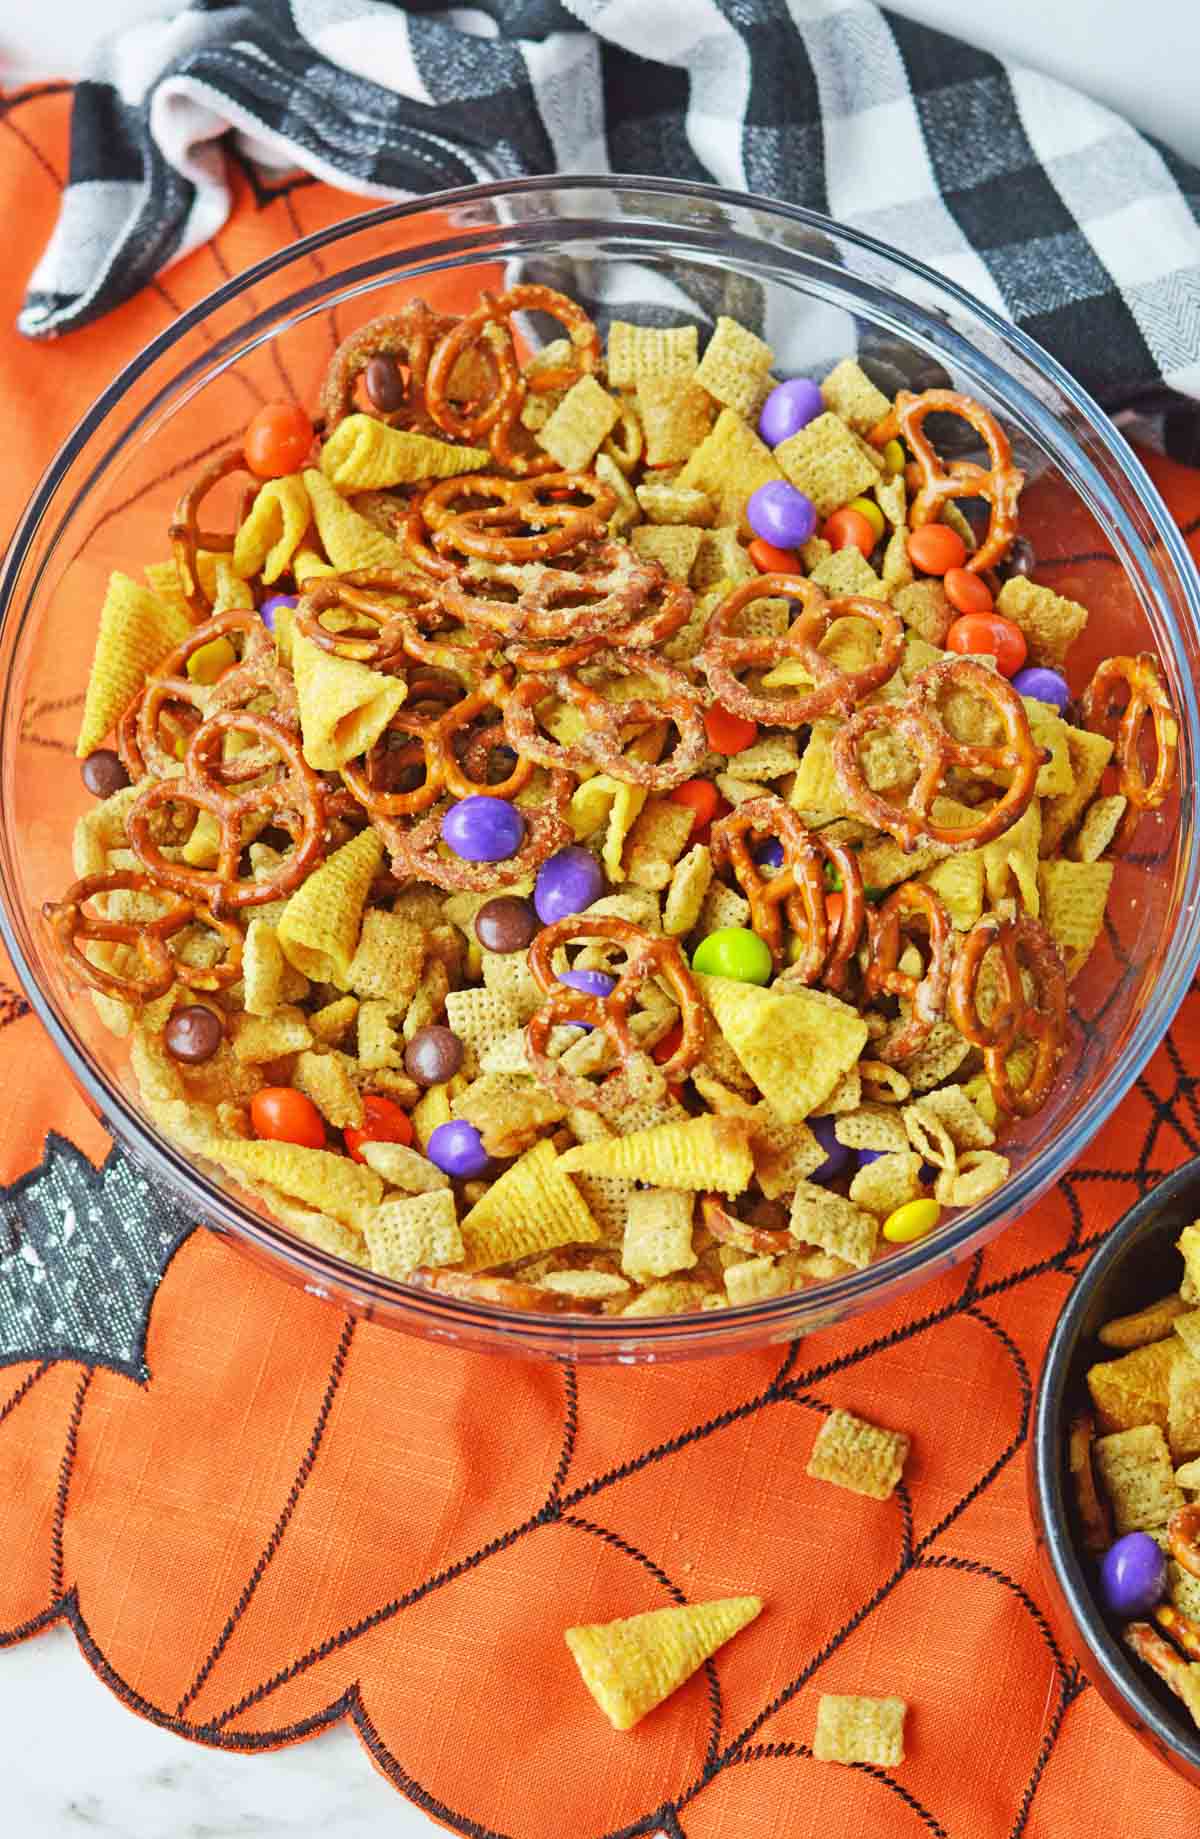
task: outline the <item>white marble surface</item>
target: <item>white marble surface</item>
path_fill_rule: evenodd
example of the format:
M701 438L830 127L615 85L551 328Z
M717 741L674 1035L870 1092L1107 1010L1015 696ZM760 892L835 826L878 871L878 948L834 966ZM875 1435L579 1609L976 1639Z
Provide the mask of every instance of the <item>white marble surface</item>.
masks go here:
M351 1727L346 1725L283 1751L246 1757L191 1745L134 1717L95 1679L67 1630L57 1629L0 1656L0 1829L3 1839L253 1839L326 1832L349 1839L429 1839L434 1824L401 1798L372 1768ZM890 0L901 12L961 34L971 29L983 44L1078 84L1200 161L1200 112L1195 105L1196 70L1200 67L1200 9L1195 0L1140 0L1137 31L1129 30L1126 0L1007 0L1004 9L963 11L961 0ZM17 81L74 74L97 32L158 10L158 0L0 0L0 80Z
M6 1839L237 1839L328 1834L343 1839L426 1839L438 1828L400 1796L372 1767L351 1725L344 1724L290 1749L246 1756L189 1744L133 1715L96 1680L69 1631L60 1626L0 1656L0 1831Z

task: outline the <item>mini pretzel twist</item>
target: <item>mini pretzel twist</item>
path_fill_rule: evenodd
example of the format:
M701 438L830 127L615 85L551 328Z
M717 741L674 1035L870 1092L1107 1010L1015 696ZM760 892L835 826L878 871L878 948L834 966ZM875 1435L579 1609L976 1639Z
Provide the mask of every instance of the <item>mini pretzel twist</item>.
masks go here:
M1192 1503L1176 1510L1169 1518L1167 1528L1167 1543L1171 1555L1181 1567L1194 1577L1200 1578L1200 1503Z
M218 918L210 909L161 886L149 875L123 870L89 876L74 883L58 903L48 903L43 910L53 929L63 959L95 990L138 1003L164 995L177 980L193 990L214 990L230 986L241 974L243 939L237 924ZM198 921L219 934L225 947L224 962L214 967L191 967L170 952L169 941ZM165 911L156 917L120 921L88 909L92 900L119 891L154 897L165 904ZM141 969L120 972L90 960L84 947L98 943L120 944L133 950Z
M372 569L321 578L311 583L301 597L294 614L294 629L331 654L360 662L380 671L393 672L410 662L455 672L470 673L479 669L494 648L491 640L453 641L432 636L447 621L431 585L414 580L411 574L389 569ZM357 626L333 632L321 624L321 615L336 607L359 615Z
M169 529L169 535L184 598L194 619L205 622L212 614L212 603L202 587L197 555L201 548L209 552L232 554L236 533L218 533L202 530L199 525L200 505L224 478L243 472L252 482L244 495L239 522L244 520L262 483L248 470L242 449L237 447L215 457L192 482L178 500ZM246 590L247 606L254 604L248 586Z
M903 1023L877 1051L879 1059L896 1066L914 1057L927 1039L935 1023L944 1017L954 949L954 929L944 904L932 888L915 881L899 885L878 908L867 908L870 956L864 976L863 995L869 1002L885 994L900 997L910 1005L910 1012ZM919 979L899 969L902 939L914 923L923 923L928 933L928 965Z
M476 441L486 435L494 458L509 472L525 476L552 471L556 463L549 454L528 452L513 444L526 394L562 390L598 368L602 356L599 332L580 306L558 291L537 284L521 284L496 295L483 291L478 306L441 339L430 362L425 403L435 423L457 440ZM531 376L523 373L517 361L510 320L517 312L539 312L557 319L566 329L573 349L571 360L562 367L544 367ZM459 360L469 350L479 351L493 369L491 393L459 408L449 402L449 382Z
M411 825L394 816L373 816L371 820L390 851L393 872L399 881L415 880L427 882L447 890L487 893L534 873L549 856L574 840L574 833L562 814L574 788L574 780L567 773L552 773L544 804L520 807L525 826L524 840L516 854L497 862L475 862L443 854L440 848L442 813L436 807ZM466 781L471 793L501 793L503 788Z
M986 1074L997 1105L1008 1115L1032 1116L1041 1108L1051 1089L1066 1048L1067 1008L1066 973L1054 942L1040 922L1023 913L1009 919L990 913L977 922L960 946L949 984L949 1014L960 1034L983 1053ZM1020 1092L1013 1091L1007 1063L1008 1057L1022 1038L1036 1047L1036 1060L1028 1082ZM990 1020L981 1015L978 1002L980 974L994 947L999 976ZM1026 996L1022 970L1027 970L1035 986L1033 999Z
M1127 1624L1122 1631L1122 1637L1135 1656L1152 1669L1176 1695L1189 1704L1191 1697L1190 1669L1188 1661L1148 1623L1139 1621Z
M611 701L566 669L523 678L508 698L504 718L509 743L520 756L551 768L579 772L600 768L622 781L654 791L669 789L692 776L709 749L697 692L684 673L654 656L631 651L605 650L589 661L594 667L620 670L649 679L656 692L654 699L639 698L622 702ZM641 729L666 719L675 725L680 739L668 759L656 762L637 760L621 750L622 737L631 729ZM541 733L533 716L536 706L553 695L578 710L586 726L576 743L564 745Z
M799 727L829 713L849 715L864 698L892 677L904 654L904 626L886 603L852 595L829 600L816 583L804 577L785 574L765 574L743 584L726 597L710 618L698 661L717 700L725 707L756 721L779 726ZM879 633L879 649L873 663L858 671L848 673L818 649L834 621L847 616L866 619ZM782 596L797 603L801 610L783 635L740 636L731 628L739 612L757 600ZM787 659L800 660L814 687L802 695L779 697L753 693L737 676L738 671L765 670Z
M697 988L676 941L666 935L654 935L620 917L583 912L547 926L535 935L528 957L530 971L547 1000L526 1026L528 1059L538 1080L565 1105L598 1108L604 1088L572 1075L548 1054L550 1031L563 1024L584 1023L601 1030L611 1042L621 1063L609 1080L620 1080L623 1067L640 1051L629 1026L629 1015L643 986L653 978L666 987L680 1009L681 1039L672 1056L658 1069L669 1084L681 1080L702 1057L705 1034L704 1010ZM553 959L560 948L585 939L611 940L627 954L611 991L603 997L560 982Z
M901 436L920 470L920 486L908 509L913 529L939 519L948 501L965 497L982 497L991 510L986 537L964 565L973 572L982 572L1003 559L1017 532L1017 507L1025 474L1013 466L1010 442L991 412L973 399L953 390L933 389L917 395L907 391L898 392L892 409L871 431L869 439L877 448ZM989 467L962 459L944 463L936 453L923 427L927 417L934 413L955 415L970 424L988 449Z
M454 328L458 319L437 313L423 299L413 299L397 313L377 317L357 329L341 343L329 365L322 390L321 412L327 437L346 416L359 411L355 399L356 382L375 356L391 357L407 370L403 404L398 411L382 417L373 407L365 411L391 423L411 425L426 421L425 392L430 359L437 341Z
M246 710L226 710L207 717L191 738L180 776L148 782L131 806L127 821L129 844L147 872L158 883L194 901L204 901L215 914L263 904L291 892L318 864L324 849L325 803L322 782L303 758L299 738L275 719ZM210 813L219 828L216 868L208 869L167 860L151 838L151 818L157 807L180 802ZM258 880L239 875L245 820L265 817L291 831L295 845L271 873ZM222 758L227 735L246 732L274 751L280 775L270 782L261 774L240 794L229 789L230 782L243 779L242 757Z
M488 784L485 771L492 755L507 744L500 722L485 728L484 717L501 715L512 689L507 677L496 672L471 692L427 685L426 698L443 706L423 711L415 695L394 715L386 733L364 762L346 762L341 770L346 785L371 818L394 818L426 812L446 793L458 799L481 793L505 799L514 798L533 778L535 766L531 759L518 758L506 779ZM422 763L425 780L412 790L394 791L379 783L384 767L403 768ZM392 735L413 736L413 745L396 751L389 746ZM472 759L483 769L478 778L471 776ZM464 745L465 757L460 760L455 745Z
M426 572L447 579L456 573L463 557L510 564L545 562L600 534L616 506L615 493L592 474L555 471L534 479L512 479L491 475L462 475L436 482L412 503L406 524L404 545L411 558ZM432 531L432 548L425 538Z
M1099 665L1080 702L1083 726L1114 741L1120 791L1128 802L1115 838L1118 847L1128 846L1144 810L1161 807L1175 779L1179 733L1177 720L1158 673L1157 660L1149 653L1109 658ZM1153 778L1147 783L1140 755L1142 733L1148 716L1153 724L1156 757ZM1123 687L1128 693L1127 705L1118 716L1112 705L1113 695Z
M783 979L808 986L820 982L833 993L845 988L848 969L862 934L866 905L861 874L855 853L846 845L811 831L796 812L775 794L768 793L747 800L712 825L710 845L715 867L730 867L750 905L752 929L769 945L777 972L784 961L783 914L799 944L800 954ZM764 876L753 857L751 843L775 837L783 849L783 864L770 877ZM843 905L836 927L829 924L825 864L831 864L841 876Z
M776 1256L798 1249L798 1242L788 1229L766 1227L738 1219L722 1196L715 1194L706 1194L701 1197L700 1208L702 1223L716 1239L757 1255Z
M170 777L178 768L178 754L161 743L160 730L169 716L182 737L189 738L207 715L244 707L268 691L274 697L273 717L294 732L300 726L293 677L279 665L273 638L254 609L232 609L195 627L185 640L160 663L124 713L117 730L118 751L131 778L140 779L148 772L159 778ZM189 660L215 639L241 638L242 655L208 687L197 684L186 674ZM270 747L249 749L236 758L236 776L245 780L266 771L276 757Z
M832 737L832 757L840 789L856 816L891 835L907 854L922 844L937 843L954 852L975 848L1000 836L1019 820L1034 795L1038 771L1051 756L1034 741L1022 700L1006 679L970 658L953 658L938 662L913 677L906 701L872 705L859 709ZM1004 770L1012 775L1010 783L991 810L971 824L956 827L939 824L930 815L951 766L972 772ZM874 730L892 730L904 740L920 771L904 805L894 805L868 787L859 761L860 744ZM937 707L939 696L950 690L970 690L990 703L1002 726L1000 745L958 741L945 726Z
M530 567L517 564L493 565L488 578L515 593L516 599L498 599L494 593L470 591L462 577L442 583L438 595L448 612L469 626L483 628L504 644L511 662L520 670L536 672L574 667L609 647L650 648L678 630L691 614L692 596L684 584L671 580L659 563L640 563L627 545L605 540L593 547L576 568ZM657 603L648 613L641 612L653 595Z
M1200 1660L1200 1623L1171 1604L1159 1603L1153 1611L1154 1619L1190 1660Z

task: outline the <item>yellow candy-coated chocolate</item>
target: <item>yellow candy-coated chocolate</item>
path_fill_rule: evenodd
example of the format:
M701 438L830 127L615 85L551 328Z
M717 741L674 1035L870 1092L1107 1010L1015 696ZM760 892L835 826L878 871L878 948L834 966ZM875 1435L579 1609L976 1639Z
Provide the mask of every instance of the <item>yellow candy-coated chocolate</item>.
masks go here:
M882 449L882 455L886 472L890 475L898 474L904 469L906 462L905 450L901 442L895 438L891 438L885 443Z
M893 1243L907 1243L917 1241L928 1235L938 1223L941 1211L939 1203L930 1197L907 1202L893 1211L883 1223L882 1232L884 1238Z
M882 511L874 500L861 496L851 499L847 508L856 511L866 518L872 529L877 542L882 539L886 526Z
M198 649L187 661L187 674L194 681L202 685L213 684L237 659L237 654L227 638L218 637Z

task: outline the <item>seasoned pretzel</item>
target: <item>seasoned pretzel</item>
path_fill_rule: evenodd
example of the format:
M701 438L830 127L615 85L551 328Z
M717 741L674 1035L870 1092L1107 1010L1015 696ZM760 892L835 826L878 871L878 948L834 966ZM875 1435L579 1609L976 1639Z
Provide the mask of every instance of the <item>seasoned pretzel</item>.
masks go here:
M681 1034L679 1045L659 1070L668 1084L681 1080L702 1057L705 1035L704 1009L697 988L676 941L666 935L654 935L620 917L583 912L544 927L535 935L528 957L530 971L547 1000L528 1023L526 1031L527 1054L536 1078L556 1097L569 1106L599 1107L603 1087L572 1075L547 1053L552 1028L563 1024L584 1023L600 1029L611 1042L621 1063L608 1080L620 1080L624 1067L639 1050L629 1026L629 1014L643 985L653 978L665 986L679 1007ZM586 939L612 940L626 952L612 991L602 997L560 982L553 960L560 947Z
M194 901L204 901L215 914L263 904L291 892L315 867L323 854L326 813L322 782L304 758L298 737L275 719L245 710L226 710L207 717L191 738L180 776L148 783L130 807L127 822L129 844L147 872L159 883ZM160 806L180 802L210 813L219 828L217 867L208 869L167 860L150 836L152 814ZM291 831L295 845L270 874L258 880L239 875L245 820L263 817ZM222 758L227 735L246 732L275 751L280 772L272 782L261 774L241 793L229 790L229 780L240 777L240 755L231 762Z
M600 1299L577 1297L515 1278L484 1272L469 1272L443 1267L419 1267L410 1273L406 1281L417 1287L448 1295L467 1302L478 1302L523 1313L596 1314L602 1311Z
M798 1242L788 1229L766 1227L740 1220L729 1209L723 1196L709 1193L701 1197L700 1207L702 1223L717 1240L758 1255L775 1256L798 1249Z
M519 757L503 782L487 784L486 767L489 757L507 742L499 722L484 731L487 746L475 749L474 760L485 768L478 778L471 776L470 741L479 742L483 717L500 715L512 689L507 678L496 672L473 691L459 691L453 700L436 712L424 712L412 697L394 716L385 735L364 762L346 762L341 769L346 786L372 819L410 816L427 811L446 793L459 799L483 792L501 798L513 798L533 779L534 761ZM384 764L402 768L419 763L424 767L424 782L409 791L392 791L378 782ZM389 738L394 735L411 735L415 744L389 756ZM461 761L454 750L461 736L469 757ZM445 702L445 692L439 690L437 700Z
M409 826L396 817L372 816L372 821L389 850L394 874L400 880L419 880L453 891L489 892L532 874L550 855L574 840L574 833L562 814L574 788L574 780L566 773L552 773L545 805L520 807L526 833L518 853L499 862L474 862L443 854L440 849L442 813L436 808ZM468 782L473 793L496 793L503 788Z
M1051 756L1034 741L1022 700L1006 679L970 658L953 658L935 663L913 678L906 701L871 705L860 709L833 735L832 756L839 787L855 815L890 834L907 854L922 844L937 843L954 852L974 848L1003 834L1019 820L1034 795L1039 769ZM955 827L938 824L929 813L951 766L974 772L1004 770L1011 774L1011 782L991 810L971 824ZM859 747L866 736L877 729L893 729L907 744L920 771L904 805L893 805L868 787L859 762ZM999 746L959 741L948 731L936 707L940 694L954 689L972 691L992 704L1001 724L1003 738Z
M388 569L373 569L320 578L309 585L299 600L294 617L295 629L326 651L390 673L411 662L464 674L479 670L495 647L490 639L455 640L435 636L446 620L432 584L420 583L406 572ZM320 616L338 606L360 616L355 628L334 632L322 625Z
M376 317L354 331L338 346L327 371L321 395L321 412L327 437L347 415L360 411L355 399L355 384L374 356L384 356L398 360L408 372L402 409L383 417L371 407L364 411L389 422L412 424L426 419L425 392L429 364L435 344L458 323L456 318L437 313L421 298L407 302L398 313Z
M486 580L477 580L468 573L438 585L439 598L448 611L468 625L482 626L500 638L551 641L602 638L631 617L661 582L664 573L657 565L640 563L627 545L606 540L588 551L573 568L507 563L489 565ZM502 599L486 590L493 583L507 589L514 598Z
M117 729L118 750L131 779L140 779L148 772L160 778L170 777L178 768L178 754L162 745L159 729L168 714L182 736L189 738L207 715L243 707L269 691L273 699L273 718L294 731L300 726L293 678L279 664L274 640L255 610L231 609L202 623L158 665L124 713ZM242 655L209 686L200 686L187 675L190 658L215 640L241 637ZM226 778L249 779L268 769L275 757L270 747L247 750L228 764Z
M213 990L230 986L241 974L243 939L238 925L218 918L210 909L161 886L150 876L130 871L113 871L77 880L58 903L47 903L43 910L54 931L62 957L94 989L135 1003L160 997L178 980L193 990ZM225 962L213 967L191 967L170 952L169 941L198 920L219 934L225 947ZM88 910L89 901L119 890L152 897L166 903L166 911L156 917L119 921ZM142 974L122 974L92 961L83 950L88 943L116 943L134 950L142 966Z
M580 306L556 290L536 284L520 284L498 295L482 291L479 306L441 339L432 357L426 387L427 411L442 430L458 440L475 441L486 435L494 458L510 472L527 476L552 471L556 464L549 454L524 452L513 444L526 394L562 390L599 366L602 347L597 329ZM510 323L513 313L532 310L552 316L565 327L573 347L572 360L562 367L544 367L532 375L523 374L517 361ZM483 352L495 367L491 395L457 409L449 400L449 381L459 359L470 349Z
M588 662L596 667L621 670L647 678L658 692L654 700L643 698L621 702L610 701L570 671L561 670L523 678L506 701L504 717L509 743L519 755L548 767L578 772L598 767L626 783L638 785L652 791L667 790L692 776L709 749L697 692L684 673L652 655L606 649ZM666 719L675 725L680 739L668 759L654 763L635 759L620 750L622 737L629 729L639 729ZM586 725L577 742L565 746L542 733L534 719L534 708L553 695L577 709Z
M1171 1604L1161 1603L1153 1609L1154 1619L1190 1660L1200 1660L1200 1623Z
M913 529L939 518L949 500L979 496L990 505L988 533L964 566L979 573L1001 561L1017 533L1017 506L1025 474L1013 466L1010 441L990 411L957 390L933 389L917 395L907 391L898 392L893 408L870 432L869 439L877 448L898 437L903 439L921 472L920 486L908 509ZM989 467L962 459L942 462L925 432L924 422L931 413L953 414L971 425L988 450Z
M1128 801L1115 840L1118 847L1128 846L1143 811L1162 806L1174 781L1179 738L1178 723L1158 673L1157 660L1149 653L1109 658L1099 665L1080 702L1083 726L1114 741L1120 791ZM1147 783L1140 756L1141 735L1148 715L1153 725L1156 754L1154 777ZM1112 695L1122 686L1129 692L1127 704L1119 716L1112 706Z
M543 562L576 547L603 530L616 504L615 493L592 474L555 471L536 479L510 479L492 475L464 475L436 482L411 504L404 541L409 555L427 572L447 579L460 567L462 557L505 563ZM433 532L432 549L425 539L426 530Z
M752 928L769 947L777 971L784 962L783 913L800 944L800 957L784 974L786 980L808 986L821 981L829 991L842 991L863 928L866 905L858 859L849 847L810 830L797 813L775 794L768 793L746 800L711 826L710 848L716 868L730 867L750 905ZM774 837L783 847L783 863L773 875L765 878L753 857L751 843ZM826 863L832 864L842 878L843 906L837 925L831 930L827 907Z
M794 574L766 574L740 585L718 606L709 620L698 661L716 698L725 707L758 722L797 728L830 713L849 715L864 698L892 677L904 653L905 627L887 603L852 595L829 600L815 582ZM834 621L849 616L865 619L877 629L880 643L876 659L862 670L847 673L818 648ZM800 611L784 635L739 636L730 625L743 608L757 600L781 596L799 604ZM739 680L737 671L766 669L789 658L801 661L814 687L802 695L775 697L755 693Z
M215 457L192 482L178 500L168 531L184 598L194 619L203 622L211 615L212 605L201 584L197 555L201 548L214 553L233 553L236 533L217 533L201 530L199 523L200 506L209 493L226 477L242 471L252 482L245 493L239 521L244 519L262 483L247 468L242 447L237 447ZM253 597L246 587L247 605L253 606Z
M905 999L911 1010L903 1024L877 1051L881 1061L900 1066L921 1048L936 1022L944 1017L954 946L954 932L948 912L933 888L914 881L901 884L878 906L867 909L870 954L862 985L867 1002L887 993ZM928 931L928 966L920 979L898 969L902 937L914 921L923 921Z
M1182 1568L1195 1577L1200 1578L1200 1501L1178 1509L1169 1517L1167 1528L1167 1541L1170 1554Z
M506 657L518 670L536 674L573 667L594 660L599 650L610 649L636 651L651 650L686 625L693 606L692 592L681 583L666 576L663 570L663 581L653 590L657 604L641 612L625 624L612 627L607 633L557 644L527 644L521 641L511 642L504 647Z
M1190 1705L1194 1698L1194 1690L1191 1685L1189 1662L1148 1623L1139 1621L1126 1624L1122 1631L1122 1637L1135 1656L1157 1674L1177 1696Z
M1047 929L1026 913L1010 919L987 913L970 931L960 946L949 983L949 1016L962 1036L983 1053L986 1074L997 1105L1008 1115L1032 1116L1039 1110L1050 1092L1066 1047L1067 1011L1066 974L1059 954ZM1036 1060L1027 1084L1020 1093L1013 1091L1007 1065L1008 1056L1021 1038L1036 1046ZM998 957L999 978L990 1019L985 1019L978 1008L978 985L983 966L994 946ZM1034 983L1034 998L1026 997L1022 971L1027 970Z

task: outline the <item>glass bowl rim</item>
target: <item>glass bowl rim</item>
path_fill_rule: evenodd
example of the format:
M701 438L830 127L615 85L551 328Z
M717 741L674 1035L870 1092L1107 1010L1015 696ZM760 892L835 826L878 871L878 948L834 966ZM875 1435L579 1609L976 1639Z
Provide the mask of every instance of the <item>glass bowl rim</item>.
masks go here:
M1169 960L1123 1051L1120 1090L1110 1076L1063 1132L992 1196L966 1211L945 1230L818 1288L710 1312L642 1317L623 1330L620 1317L522 1315L501 1307L442 1296L360 1269L274 1225L232 1198L154 1129L74 1043L21 947L0 885L0 935L33 1010L102 1119L112 1110L143 1161L182 1193L200 1222L218 1224L355 1301L369 1316L383 1300L430 1330L504 1331L510 1347L564 1353L609 1341L651 1350L713 1352L740 1343L748 1330L786 1331L789 1319L810 1316L815 1306L835 1320L843 1303L864 1309L878 1290L912 1286L924 1266L949 1267L965 1243L985 1240L1000 1211L1018 1210L1052 1174L1044 1165L1053 1155L1056 1170L1069 1165L1116 1107L1161 1041L1200 961L1200 826L1195 826L1180 871L1182 885L1198 895L1181 909L1168 946ZM957 305L1059 390L1136 494L1179 578L1200 642L1200 578L1178 528L1141 462L1100 406L1047 351L957 283L886 243L806 207L717 186L645 175L541 175L454 188L355 214L288 244L217 287L164 328L128 362L77 423L43 473L14 532L0 569L0 629L10 617L17 579L31 545L66 473L133 383L211 314L300 259L374 227L469 204L549 194L596 193L675 197L775 217L846 244L926 282L937 294ZM1000 399L1018 394L1032 424L1057 428L1057 440L1072 446L1074 467L1106 496L1112 491L1056 416L986 353L974 351L981 369L994 373ZM1186 660L1177 656L1185 730L1200 748L1200 713ZM1126 532L1130 548L1145 552L1142 539ZM10 718L0 707L0 734Z

